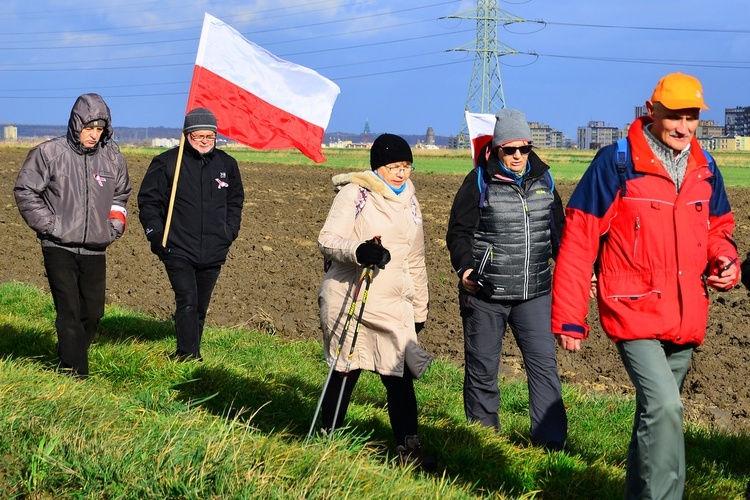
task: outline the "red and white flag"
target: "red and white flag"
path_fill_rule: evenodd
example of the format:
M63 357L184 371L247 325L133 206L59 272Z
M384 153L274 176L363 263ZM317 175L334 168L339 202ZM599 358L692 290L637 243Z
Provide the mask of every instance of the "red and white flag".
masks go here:
M281 59L246 39L236 30L209 14L205 14L204 22L188 99L187 112L199 106L208 108L216 115L219 133L248 146L262 150L296 148L317 163L326 161L322 151L323 134L328 124L334 103L341 90L336 84L310 69Z
M484 146L492 140L494 134L494 130L496 119L495 115L482 113L472 113L466 110L465 115L471 143L471 151L475 167L477 164L477 156Z

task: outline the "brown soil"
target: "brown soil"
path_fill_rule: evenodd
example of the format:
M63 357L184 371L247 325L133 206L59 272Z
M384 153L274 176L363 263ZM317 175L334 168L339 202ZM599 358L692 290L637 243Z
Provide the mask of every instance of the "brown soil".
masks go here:
M322 277L322 258L315 243L334 195L330 181L335 170L319 167L290 167L274 165L241 164L247 196L243 224L215 290L208 321L212 325L259 327L288 339L320 339L316 294ZM696 351L683 393L688 418L731 430L749 430L750 388L748 373L750 341L750 297L744 285L726 293L713 293L708 333L704 344ZM420 339L430 352L459 364L463 363L463 339L456 297L456 277L452 270L444 240L449 210L462 176L417 174L414 178L424 213L431 298L430 317ZM128 164L134 192L129 204L129 226L125 236L108 250L108 302L162 318L172 315L173 296L161 263L151 254L137 217L136 194L150 160L132 157ZM47 290L39 244L17 212L11 189L27 151L13 148L0 148L0 228L0 283L13 280L30 283ZM624 395L633 390L612 343L602 334L593 310L590 319L592 334L578 354L559 352L558 360L563 380L595 390ZM736 237L744 257L745 243L750 240L750 197L746 190L730 189L729 194L737 222ZM503 373L508 376L523 375L523 365L512 335L507 335L503 355ZM565 201L570 195L573 185L560 184L559 189Z

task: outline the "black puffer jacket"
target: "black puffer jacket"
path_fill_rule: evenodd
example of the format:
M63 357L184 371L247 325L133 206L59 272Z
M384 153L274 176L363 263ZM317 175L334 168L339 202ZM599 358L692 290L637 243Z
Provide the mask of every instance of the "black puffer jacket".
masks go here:
M188 259L194 265L207 266L224 264L231 243L236 239L240 228L244 191L239 169L236 160L226 153L215 148L205 155L198 153L186 140L176 192L173 213L166 247L172 255L178 255ZM142 182L138 195L139 217L148 239L163 234L179 148L174 148L153 158Z
M550 258L556 253L564 220L562 201L551 179L548 166L532 151L529 155L530 169L520 186L501 169L496 153L467 175L455 198L451 212L446 240L453 266L460 276L469 268L479 270L486 252L488 257L482 271L494 286L493 300L524 300L548 293L551 289Z

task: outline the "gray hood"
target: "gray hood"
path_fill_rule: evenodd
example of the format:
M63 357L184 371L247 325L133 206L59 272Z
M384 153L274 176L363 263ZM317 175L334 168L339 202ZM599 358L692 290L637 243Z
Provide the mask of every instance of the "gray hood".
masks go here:
M98 119L106 120L107 124L101 136L99 144L104 144L113 137L113 129L111 123L111 116L109 108L101 96L97 94L91 93L79 96L72 109L68 124L67 141L74 150L83 152L82 150L79 138L85 124Z

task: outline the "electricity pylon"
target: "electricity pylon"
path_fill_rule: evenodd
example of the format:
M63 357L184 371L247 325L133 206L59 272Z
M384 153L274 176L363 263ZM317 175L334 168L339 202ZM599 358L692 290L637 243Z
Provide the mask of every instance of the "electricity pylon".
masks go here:
M466 111L478 113L494 113L506 105L500 71L499 56L519 53L498 40L498 22L506 24L526 22L525 20L499 9L497 0L477 0L477 9L445 17L455 19L476 19L476 41L452 50L459 51L475 52L475 59L465 107ZM462 128L457 137L457 147L460 149L469 147L470 142L466 120L464 115Z

